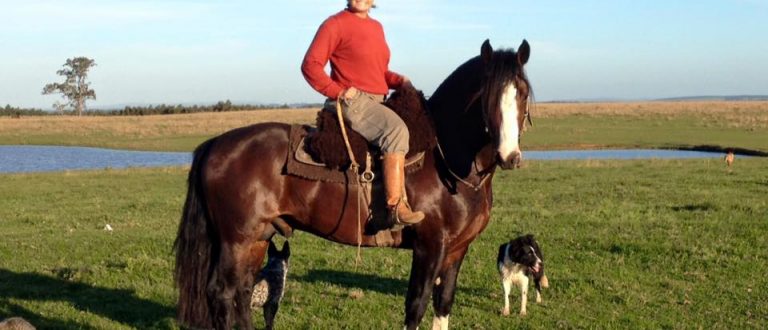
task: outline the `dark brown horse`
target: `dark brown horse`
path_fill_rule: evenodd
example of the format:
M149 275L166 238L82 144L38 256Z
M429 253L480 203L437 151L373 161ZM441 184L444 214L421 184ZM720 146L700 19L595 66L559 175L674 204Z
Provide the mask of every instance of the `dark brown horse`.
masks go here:
M276 232L274 223L281 223L344 244L356 245L361 232L358 222L358 207L355 186L307 180L285 174L284 168L289 146L289 124L265 123L232 130L205 142L196 149L188 180L188 192L175 244L176 258L175 280L179 291L178 320L182 325L197 328L230 329L236 322L241 329L253 328L249 305L254 278L261 266L269 240ZM427 102L437 132L438 146L425 155L423 168L407 175L407 192L414 209L424 211L427 217L423 222L394 233L394 247L413 249L412 264L405 305L405 327L414 330L423 318L430 293L435 311L434 326L446 329L455 293L457 276L469 245L488 224L492 203L492 177L497 165L512 169L521 159L519 140L527 115L530 86L523 67L529 59L530 47L524 39L518 50L494 50L486 39L481 48L481 54L458 67L438 88ZM362 235L362 246L376 246L373 237ZM367 214L367 207L359 212Z

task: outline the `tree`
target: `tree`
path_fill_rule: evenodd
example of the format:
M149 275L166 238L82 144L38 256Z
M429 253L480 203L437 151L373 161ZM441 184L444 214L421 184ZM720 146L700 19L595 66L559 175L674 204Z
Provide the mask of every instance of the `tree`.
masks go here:
M74 107L79 117L86 108L86 99L96 99L95 91L90 88L90 82L87 81L88 70L96 64L94 60L86 57L74 57L76 58L67 59L65 64L63 65L64 69L57 71L58 75L65 77L64 83L52 83L45 85L42 94L45 95L55 93L61 93L63 98L68 101L68 105Z

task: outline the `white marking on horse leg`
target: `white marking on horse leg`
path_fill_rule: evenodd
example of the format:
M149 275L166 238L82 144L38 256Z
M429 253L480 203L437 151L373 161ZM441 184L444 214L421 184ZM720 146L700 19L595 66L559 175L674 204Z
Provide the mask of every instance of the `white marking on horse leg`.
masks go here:
M511 154L520 152L519 141L519 131L518 120L519 110L517 104L517 91L513 83L509 83L504 92L501 98L501 108L502 116L500 134L500 140L498 152L501 157L506 160Z
M449 315L445 315L440 317L436 316L433 319L433 323L432 330L446 330L448 329L449 319Z
M541 294L539 290L536 290L536 303L539 304L542 302Z

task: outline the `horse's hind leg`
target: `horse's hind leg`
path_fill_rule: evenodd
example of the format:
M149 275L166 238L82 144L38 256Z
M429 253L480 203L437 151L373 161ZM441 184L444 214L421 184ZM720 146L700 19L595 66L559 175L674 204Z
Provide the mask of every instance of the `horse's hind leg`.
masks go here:
M257 241L251 244L241 244L236 247L226 244L222 245L219 262L209 284L209 304L211 307L215 329L231 329L233 318L240 329L253 329L250 305L251 295L256 274L260 268L268 245L266 241Z
M268 241L257 241L250 244L250 247L243 249L238 259L242 266L237 277L239 279L235 296L237 321L238 325L240 329L252 329L252 312L250 306L252 297L253 287L255 283L255 278L260 270L268 245Z
M433 291L433 306L435 313L432 329L448 330L449 318L454 300L458 274L467 249L465 248L445 258L448 260L454 260L449 264L445 264L439 272Z
M208 303L211 313L212 324L215 329L232 329L232 319L234 312L234 297L237 286L233 282L233 277L234 259L231 250L231 246L227 244L221 244L218 262L213 271L207 289Z

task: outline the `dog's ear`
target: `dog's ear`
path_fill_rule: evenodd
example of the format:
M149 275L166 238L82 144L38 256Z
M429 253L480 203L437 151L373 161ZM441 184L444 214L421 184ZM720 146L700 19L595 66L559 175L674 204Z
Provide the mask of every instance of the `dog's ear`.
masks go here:
M276 247L273 241L271 240L269 241L268 252L268 256L273 256L277 254L278 252Z
M281 252L286 260L290 255L291 254L289 242L286 240L283 245L282 251Z
M534 244L532 243L536 241L535 240L534 235L529 233L524 236L523 237L523 241L528 244Z

